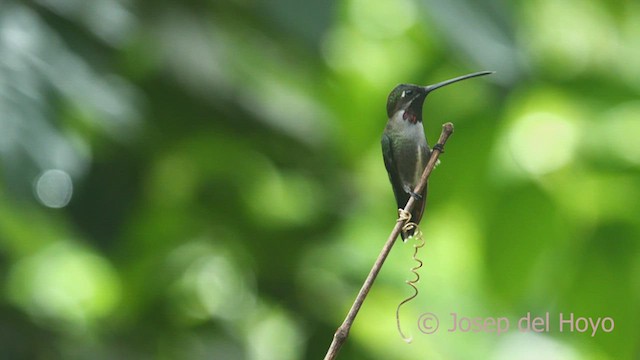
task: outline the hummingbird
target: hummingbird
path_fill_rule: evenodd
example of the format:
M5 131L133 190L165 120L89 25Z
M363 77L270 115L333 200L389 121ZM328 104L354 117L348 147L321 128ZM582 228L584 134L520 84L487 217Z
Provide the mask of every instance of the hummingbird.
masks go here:
M411 214L411 221L418 224L422 217L425 207L427 192L427 185L420 195L413 191L418 184L431 155L432 151L428 144L425 134L422 121L422 113L423 105L427 95L437 89L456 82L475 77L487 75L494 73L493 71L482 71L461 76L440 82L436 84L425 86L410 84L401 84L395 87L388 96L387 105L388 121L384 130L381 141L384 162L394 193L398 208L403 209L411 196L415 198L416 202ZM414 229L400 232L403 242L414 234Z

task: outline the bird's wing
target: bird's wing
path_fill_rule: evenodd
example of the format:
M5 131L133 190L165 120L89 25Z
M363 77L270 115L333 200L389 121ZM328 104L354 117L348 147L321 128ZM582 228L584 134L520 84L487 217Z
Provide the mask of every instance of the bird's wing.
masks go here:
M391 139L385 134L383 134L381 141L384 163L393 189L397 204L398 204L398 208L403 208L408 200L408 195L404 192L402 183L399 177L399 173L396 168L397 165L394 159Z
M426 204L427 198L428 180L421 194L422 199L416 202L416 204L412 213L412 221L419 223L424 213L425 206ZM425 159L429 159L431 152L427 146L421 146L422 157ZM425 162L425 167L427 162L429 161Z
M381 140L383 156L385 167L388 173L391 174L394 166L393 154L391 141L389 137L385 134L383 134Z

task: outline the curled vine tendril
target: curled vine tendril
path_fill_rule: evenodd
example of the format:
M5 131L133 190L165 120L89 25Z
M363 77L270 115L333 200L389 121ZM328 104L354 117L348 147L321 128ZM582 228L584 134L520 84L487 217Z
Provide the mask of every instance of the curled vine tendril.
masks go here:
M414 292L411 296L408 297L398 304L396 311L396 316L397 328L400 335L405 342L410 343L412 342L412 337L408 337L402 332L400 321L400 308L405 304L417 297L419 292L416 286L420 279L418 271L423 265L423 263L417 256L420 248L424 247L425 243L422 232L417 224L413 222L410 222L411 218L411 214L403 209L399 209L399 217L398 221L402 221L406 223L402 226L402 231L405 232L413 229L414 233L413 238L416 240L414 244L414 252L411 258L418 264L409 270L416 276L413 280L406 280L406 283L413 288Z

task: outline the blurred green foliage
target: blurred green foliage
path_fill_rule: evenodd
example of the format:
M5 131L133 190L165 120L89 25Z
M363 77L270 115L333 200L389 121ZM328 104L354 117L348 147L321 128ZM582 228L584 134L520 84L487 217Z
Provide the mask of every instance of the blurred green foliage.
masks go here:
M425 127L432 144L444 122L453 121L457 130L430 181L429 205L422 226L426 239L419 297L402 309L402 325L415 341L407 346L396 332L394 310L410 292L411 245L397 244L361 310L340 359L634 359L640 356L640 74L640 4L631 1L612 3L594 0L508 2L493 0L309 0L149 1L135 0L10 0L0 3L0 344L3 358L66 359L321 359L394 223L397 214L378 144L385 121L386 95L399 82L427 84L477 70L497 70L497 75L454 85L431 95L425 105ZM551 313L551 333L452 333L420 334L415 323L422 312L437 313L448 328L449 314L516 318ZM557 314L614 318L615 331L595 334L557 331Z

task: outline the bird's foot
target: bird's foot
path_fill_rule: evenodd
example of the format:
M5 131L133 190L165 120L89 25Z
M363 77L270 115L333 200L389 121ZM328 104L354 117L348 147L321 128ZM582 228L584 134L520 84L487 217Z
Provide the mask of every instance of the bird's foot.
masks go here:
M444 144L442 144L438 143L433 146L433 150L437 150L441 153L442 153L446 152L444 150Z
M415 193L412 189L412 188L407 185L404 186L404 191L408 194L410 194L416 201L422 200L422 195Z

